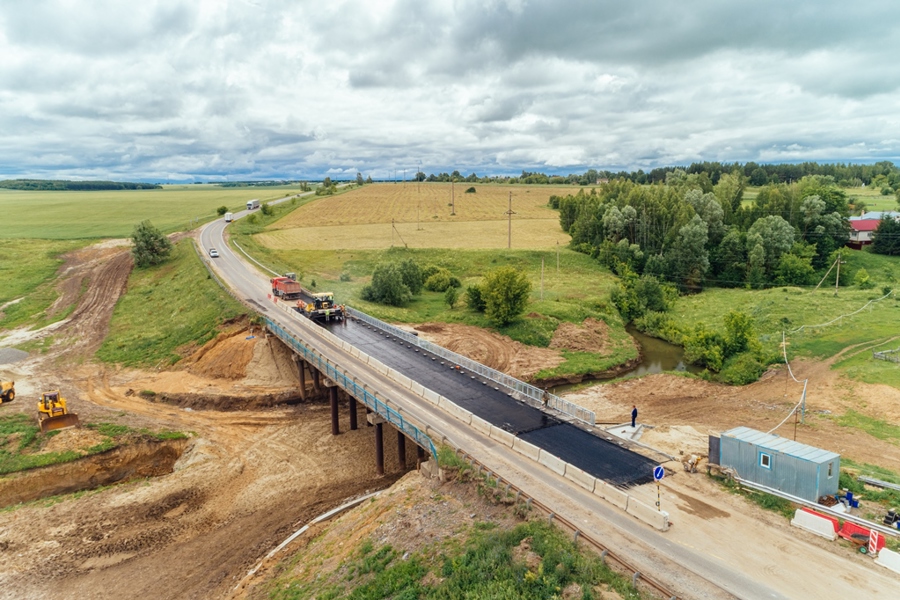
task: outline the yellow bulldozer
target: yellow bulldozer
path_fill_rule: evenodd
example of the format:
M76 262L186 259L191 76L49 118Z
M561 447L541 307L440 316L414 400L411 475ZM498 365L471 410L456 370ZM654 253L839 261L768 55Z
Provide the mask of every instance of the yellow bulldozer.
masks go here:
M66 405L66 401L62 396L59 390L44 392L38 402L38 416L41 430L44 434L49 431L76 426L80 424L77 414L69 412Z
M0 404L4 403L11 402L15 399L16 394L15 393L15 381L4 381L0 383Z

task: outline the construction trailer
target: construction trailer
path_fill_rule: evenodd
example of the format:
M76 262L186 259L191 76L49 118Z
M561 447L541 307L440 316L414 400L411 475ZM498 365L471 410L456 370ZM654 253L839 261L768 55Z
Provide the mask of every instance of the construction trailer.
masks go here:
M821 497L837 493L839 485L840 455L832 452L745 427L737 427L721 434L719 463L722 467L733 469L740 478L756 483L814 502Z

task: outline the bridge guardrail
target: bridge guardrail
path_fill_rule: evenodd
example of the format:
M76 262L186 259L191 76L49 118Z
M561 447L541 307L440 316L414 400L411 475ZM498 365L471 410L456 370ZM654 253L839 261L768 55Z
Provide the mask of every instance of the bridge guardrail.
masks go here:
M280 339L300 354L340 387L358 399L421 446L429 451L437 463L437 450L429 436L423 433L414 425L410 423L398 412L336 367L333 363L324 358L290 333L285 328L270 317L266 317L267 327Z
M437 345L358 310L346 307L346 311L355 318L360 320L418 347L459 365L469 371L480 375L518 393L518 397L530 405L539 408L546 406L573 417L592 426L596 425L596 417L594 412L578 405L567 401L542 389L522 381Z

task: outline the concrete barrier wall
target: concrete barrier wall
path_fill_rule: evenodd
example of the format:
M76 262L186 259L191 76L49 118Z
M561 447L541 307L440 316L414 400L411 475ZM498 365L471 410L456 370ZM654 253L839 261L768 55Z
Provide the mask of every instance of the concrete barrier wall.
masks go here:
M603 481L597 480L595 485L594 494L604 499L623 510L627 509L629 498L626 493Z
M805 530L814 534L832 541L836 540L836 535L833 522L829 519L798 509L796 509L794 518L791 521L791 525Z
M565 476L566 463L561 459L541 449L538 461L541 464L547 467L560 475Z
M492 428L491 424L485 420L477 416L473 416L471 420L471 424L472 428L484 434L489 436Z
M410 389L411 383L411 379L396 371L391 369L389 376L402 387L406 389Z
M641 521L661 531L667 531L669 526L668 517L668 513L664 511L658 511L655 507L651 507L633 498L628 496L626 512Z
M492 427L490 434L490 437L495 440L507 447L512 448L515 440L515 436L504 430L500 429L496 427Z
M584 471L568 463L565 470L565 477L571 480L588 491L593 493L596 483L596 478L595 478Z
M448 400L442 398L440 406L443 410L461 421L467 425L471 424L471 421L473 416L471 412L461 408Z
M410 388L411 392L416 395L422 397L424 396L424 386L414 381L411 381Z
M882 548L879 552L875 562L877 564L900 574L900 553L891 550L887 548Z
M438 405L440 397L437 393L425 388L423 394L423 396L425 399L433 404Z
M519 438L515 438L512 448L517 452L530 459L539 462L540 448Z

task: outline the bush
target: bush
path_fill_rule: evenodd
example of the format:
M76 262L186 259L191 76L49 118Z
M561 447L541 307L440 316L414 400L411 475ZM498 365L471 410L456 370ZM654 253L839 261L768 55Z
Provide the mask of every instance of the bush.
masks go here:
M868 273L865 268L860 268L856 273L853 280L854 284L861 289L869 289L874 287L874 282L872 282L870 277Z
M469 308L478 312L484 312L485 308L485 302L483 296L482 289L477 285L472 285L467 288L466 293L466 303Z
M468 194L471 193L476 193L476 191L475 187L470 187L464 191Z
M399 269L402 277L403 283L409 288L410 292L414 295L421 293L424 280L421 269L416 261L410 258L402 261L399 265Z
M265 216L271 216L274 214L274 210L270 204L268 203L263 203L261 206L261 213Z
M342 272L339 278L341 282L347 282L351 281L351 277L349 273L345 272Z
M757 357L755 353L751 352L745 352L729 358L725 363L720 374L720 379L724 382L733 385L745 385L756 381L762 374L766 367Z
M228 211L228 210L227 206L221 206L216 209L216 211L218 216L224 216Z
M424 286L427 290L435 292L444 292L451 287L451 281L452 275L448 270L441 268L436 272L429 276L425 282Z
M458 301L459 293L456 287L448 287L444 296L444 299L450 309L453 309L457 301Z
M508 325L524 311L531 291L531 284L524 273L512 267L500 267L488 273L484 278L482 288L485 305L485 314L492 322L499 326Z
M376 267L372 277L372 282L361 290L361 298L366 301L395 306L402 306L409 302L412 296L412 292L404 282L400 267L394 263L382 263Z

